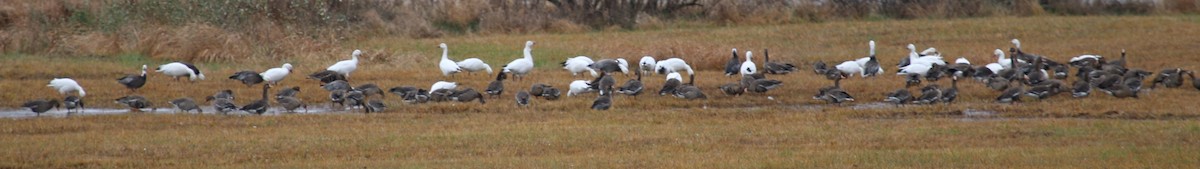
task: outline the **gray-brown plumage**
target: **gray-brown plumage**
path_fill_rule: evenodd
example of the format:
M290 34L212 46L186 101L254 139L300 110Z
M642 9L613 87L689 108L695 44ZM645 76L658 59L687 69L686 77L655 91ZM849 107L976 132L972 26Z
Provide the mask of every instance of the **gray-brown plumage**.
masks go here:
M236 111L238 110L238 106L234 104L233 100L228 98L218 98L213 96L209 96L207 97L206 98L206 102L211 102L211 103L215 110L222 114L225 114L232 111Z
M359 85L359 86L352 89L360 91L367 97L376 96L378 96L386 98L386 96L384 92L381 88L376 85L372 83L367 83L365 84Z
M722 91L724 93L727 95L735 96L739 96L743 94L744 93L746 89L739 84L741 83L728 83L719 87Z
M144 86L146 82L146 65L142 65L141 74L139 75L127 75L123 77L116 79L118 83L123 85L132 92L136 92L136 90Z
M592 105L591 108L595 110L607 110L611 108L612 104L612 99L610 95L600 95L594 100Z
M887 97L883 100L886 102L890 102L896 104L901 104L908 103L912 98L913 97L911 93L907 88L903 88L905 89L899 89L893 92L887 93L885 96Z
M1145 78L1153 73L1142 70L1128 70L1123 78L1125 85L1135 92L1140 91Z
M529 91L529 93L533 94L534 97L541 97L544 92L544 89L550 87L549 85L540 83L537 83L532 85Z
M345 81L347 80L345 76L341 74L334 71L328 70L323 70L311 74L307 77L310 79L314 79L319 81L323 84L328 83L339 80Z
M189 112L192 110L196 110L199 113L203 113L203 112L199 105L193 99L185 97L181 98L180 98L169 101L169 105L170 104L174 107L176 111L180 111Z
M916 73L912 74L909 74L906 76L905 85L906 88L910 87L919 86L921 83L921 79L919 74L914 74Z
M140 112L142 108L143 109L146 108L150 108L152 105L150 101L144 97L143 96L135 95L129 95L131 96L127 96L121 97L115 100L117 104L118 103L124 105L136 112Z
M950 88L944 89L942 91L942 95L940 99L943 103L951 103L955 100L956 100L958 93L957 80L958 82L958 76L953 76L951 77L952 83L951 81L952 84Z
M834 87L832 88L828 88L822 92L821 91L822 95L819 100L823 100L828 103L832 103L837 104L847 102L852 102L856 100L847 92L838 87Z
M72 110L77 110L80 112L84 111L85 104L80 96L70 95L70 96L66 96L63 101L63 105L68 111L68 113L72 112Z
M401 97L407 97L409 93L414 91L423 90L416 87L410 86L398 86L389 89L389 92ZM424 93L429 93L427 92L421 92Z
M456 101L463 102L467 102L472 101L477 99L481 104L485 104L486 102L482 95L478 92L475 90L471 88L466 89L455 92L451 95L449 96L451 100Z
M360 108L364 108L364 112L365 111L365 106L367 99L366 94L361 91L357 90L351 90L349 91L348 91L345 98L346 102L350 107L352 109L357 107Z
M1073 83L1072 97L1076 98L1080 98L1089 96L1092 86L1086 81L1082 80L1078 80Z
M1010 86L1011 82L1009 79L998 76L994 76L989 78L985 81L987 86L992 89L998 91L1003 91L1007 90Z
M644 86L641 80L642 75L640 71L635 72L635 73L637 77L636 79L632 79L627 81L624 85L617 88L616 92L618 93L625 94L631 96L636 96L640 94L644 90Z
M1182 86L1184 81L1183 76L1185 71L1179 68L1169 68L1163 70L1159 72L1153 80L1150 88L1152 89L1156 88L1160 84L1161 84L1169 88L1176 88Z
M371 112L379 112L384 111L387 107L382 101L375 99L377 100L368 100L365 105L366 112L370 113Z
M732 55L730 59L727 62L725 66L725 74L726 76L730 76L735 75L740 73L741 62L739 58L737 53L738 53L736 48L732 48Z
M777 62L771 62L769 53L768 49L764 49L764 63L763 67L766 71L766 73L775 74L787 74L792 72L796 70L796 66L789 63ZM866 64L867 68L871 68L871 65L874 64L874 69L866 71L871 76L878 74L878 62L875 60L873 54L871 57L872 59Z
M30 109L31 111L35 113L35 115L39 115L48 111L52 108L58 108L60 105L59 101L55 99L45 100L47 99L41 99L37 100L29 101L23 104L22 107Z
M943 93L937 84L931 84L921 89L922 94L916 99L911 102L917 104L930 104L939 102Z
M284 88L278 91L277 92L275 96L276 100L277 99L285 97L295 97L300 91L300 87L296 86L294 86L290 88Z
M1135 90L1130 87L1126 84L1119 84L1111 91L1111 95L1117 98L1138 98L1138 91Z
M674 95L678 98L689 100L703 99L707 99L707 97L700 88L697 87L693 85L684 85L675 90Z
M268 100L268 96L270 85L263 85L262 94L261 99L251 103L243 106L240 110L255 114L260 114L258 115L264 114L270 105Z
M601 72L599 77L598 77L589 83L589 88L596 91L599 91L599 94L604 95L608 95L612 94L612 90L615 85L615 79L609 73Z
M278 103L286 112L293 113L295 112L295 109L303 107L307 113L308 107L307 109L307 104L303 103L303 101L295 97L291 96L285 96L283 97L277 97L276 99L276 103Z
M828 65L822 61L818 61L813 63L813 70L815 74L822 75L831 70L833 70L828 67Z
M665 83L664 81L663 87L659 90L659 94L660 96L664 96L668 94L673 94L678 87L682 85L682 84L679 80L675 79L668 79Z
M450 96L457 92L457 91L449 89L438 89L430 92L429 95L430 101L439 102L449 101L450 100Z
M556 100L560 98L561 96L561 91L558 89L551 86L546 86L542 92L541 97L545 98L547 100Z
M235 72L233 75L229 76L229 79L237 80L241 82L247 86L250 86L264 82L263 77L258 73L253 71L245 70L247 71L243 71Z
M590 65L587 66L601 73L608 73L610 74L614 72L624 72L625 70L620 67L621 64L619 60L611 59L603 59L595 62Z
M234 95L231 90L225 89L226 90L221 90L210 96L211 97L215 99L226 99L233 100L235 99Z
M348 91L353 89L351 85L347 82L342 80L337 80L322 85L322 88L328 91L342 90L346 90Z
M518 91L518 92L515 96L515 100L518 106L528 106L530 103L530 95L528 92L524 91Z
M427 103L430 99L430 98L427 91L424 91L424 89L421 89L417 91L410 91L407 93L403 95L403 102L410 104Z
M1187 74L1191 80L1194 88L1198 90L1200 90L1200 79L1196 78L1194 75L1194 71L1186 71Z
M330 107L333 107L333 104L337 104L342 107L345 107L346 95L347 95L349 91L347 90L332 90L334 91L330 91L330 93L329 97L331 102L330 103Z
M1023 83L1017 83L1017 86L1009 87L1002 92L997 98L997 102L1002 103L1012 103L1019 102L1021 96L1024 92L1023 86Z
M490 83L489 84L485 91L489 96L498 97L503 94L504 88L503 82L507 77L506 73L500 71L497 75L496 79Z

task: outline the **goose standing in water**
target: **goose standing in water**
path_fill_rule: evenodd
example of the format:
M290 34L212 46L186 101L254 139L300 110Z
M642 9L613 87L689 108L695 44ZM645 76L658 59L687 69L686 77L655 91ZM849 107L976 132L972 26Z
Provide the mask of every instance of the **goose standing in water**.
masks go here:
M175 111L179 111L190 112L191 110L195 110L199 113L203 113L203 110L196 104L194 100L190 98L185 97L169 101L169 105L170 103L174 108L175 106Z
M206 98L206 102L211 102L211 103L215 110L222 114L226 114L229 112L238 110L238 106L234 104L234 101L230 98L210 96L209 96L207 97Z
M572 76L577 76L578 74L586 71L591 73L592 77L597 77L598 73L593 69L589 67L591 65L596 62L586 56L575 56L577 57L569 58L560 64L564 67L562 68L571 72Z
M197 79L203 80L206 78L197 67L189 63L181 62L173 62L167 64L161 65L156 68L156 72L159 72L171 77L175 78L176 82L181 77L187 76L193 82Z
M641 74L650 75L654 70L656 65L656 61L654 57L650 56L643 56L639 62L639 69L641 73Z
M236 72L228 78L230 79L237 80L241 82L247 86L248 87L264 82L265 78L260 74L253 71L245 70L247 71L242 71Z
M146 82L147 71L147 65L142 65L141 71L141 75L127 75L123 77L116 79L118 83L123 85L132 92L136 92L136 90L144 86Z
M63 101L63 107L65 107L68 111L69 114L72 110L77 110L80 112L84 111L85 104L80 96L71 96L66 96Z
M904 89L899 89L893 92L887 93L885 94L886 98L883 100L886 102L890 102L894 104L902 104L907 103L912 99L912 95L907 88L902 88Z
M489 84L485 91L489 96L497 97L501 95L503 93L504 89L503 81L507 78L506 74L502 72L500 72L499 74L498 72L496 79L490 83Z
M277 68L272 68L267 70L260 74L262 77L262 79L270 85L277 85L281 81L289 74L292 72L292 65L289 63L284 63L281 67Z
M297 108L303 107L306 113L308 111L307 104L303 103L303 101L295 97L291 96L284 96L282 97L278 97L276 98L276 102L286 111L290 113L294 113Z
M534 66L533 57L531 53L532 47L536 43L533 41L528 41L525 43L525 47L523 51L523 58L516 59L512 61L508 64L504 66L503 72L508 73L513 73L514 77L519 80L522 79L533 70Z
M294 86L290 88L284 88L278 91L277 92L275 96L276 100L277 99L285 97L295 97L300 91L300 87L296 86Z
M87 96L84 90L75 80L68 78L56 78L51 80L47 86L53 88L61 94L67 95L65 94L72 92L76 92L81 97Z
M725 74L726 76L730 76L741 73L740 72L741 64L737 54L738 52L736 48L732 48L732 55L728 62L726 63L725 68Z
M530 103L530 95L528 92L524 91L517 91L519 92L515 95L515 99L517 106L528 106Z
M115 100L116 103L124 105L128 107L135 112L140 112L145 108L151 108L152 104L149 100L142 96L136 95L127 96L121 97ZM155 111L156 108L152 108L151 112Z
M60 105L58 100L54 99L47 100L43 99L39 99L41 100L37 100L29 101L23 104L22 107L30 109L33 112L38 116L41 114L46 112L53 108L57 109Z
M360 50L356 50L352 52L352 58L348 60L343 60L338 62L326 68L326 70L335 72L341 76L343 80L347 77L353 72L357 69L357 65L359 60L358 57L364 53ZM317 78L323 80L324 82L324 78ZM320 73L322 72L317 72Z
M263 85L262 94L262 98L254 102L243 106L240 110L255 114L261 115L265 113L269 106L268 96L270 85Z
M449 76L457 73L462 71L462 67L461 69L458 64L448 58L448 49L446 44L445 43L441 43L438 47L442 49L443 51L439 64L439 68L441 72L444 76Z

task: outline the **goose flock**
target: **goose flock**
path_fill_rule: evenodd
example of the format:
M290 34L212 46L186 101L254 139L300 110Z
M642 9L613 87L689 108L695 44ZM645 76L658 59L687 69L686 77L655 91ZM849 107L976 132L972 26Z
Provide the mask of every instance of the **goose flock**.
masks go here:
M1184 86L1185 81L1191 80L1194 88L1200 89L1200 83L1193 71L1176 68L1165 68L1158 73L1127 67L1127 53L1123 49L1119 58L1113 59L1093 54L1081 55L1062 62L1022 50L1020 40L1011 39L1012 46L1006 51L1001 48L990 50L996 61L977 66L963 56L948 63L937 49L931 47L919 52L915 44L907 44L908 53L898 58L895 75L903 77L905 85L886 93L882 102L897 104L916 104L953 103L959 95L959 80L971 79L996 92L995 102L1010 104L1026 101L1050 99L1068 92L1071 98L1089 98L1096 91L1118 98L1138 98L1145 80L1154 74L1149 89L1160 87L1175 88ZM596 92L591 108L597 110L615 109L614 95L638 96L652 84L642 76L664 75L657 94L687 100L708 99L703 90L711 87L728 96L761 95L783 86L785 82L768 76L784 76L796 71L798 67L790 63L771 61L768 49L762 49L762 62L755 62L754 51L733 48L724 72L727 77L741 76L719 86L701 87L696 82L696 70L683 59L675 57L659 60L652 56L642 56L631 78L629 64L625 58L592 58L588 56L565 57L560 66L575 78L582 73L590 74L592 79L573 79L566 84L566 97L580 97ZM352 86L348 78L358 67L361 50L353 50L350 59L336 62L325 69L308 75L308 79L319 81L328 96L329 106L361 111L366 113L383 111L388 107L383 101L390 92L407 104L419 104L431 102L477 102L483 104L502 97L507 89L513 93L514 102L520 107L532 106L538 98L550 101L561 99L562 93L558 86L535 82L527 91L520 87L505 87L509 76L521 82L529 77L535 66L532 51L535 41L525 41L522 56L502 66L500 72L493 72L491 67L480 58L470 58L457 61L451 60L448 45L444 43L438 45L442 53L438 66L442 76L451 77L459 73L487 72L496 76L482 91L453 81L438 81L426 88L405 85L389 88L386 92L376 84L366 83ZM228 78L247 86L261 85L261 98L238 107L232 91L227 89L218 90L201 102L185 96L168 101L175 111L204 113L202 107L206 105L222 114L238 111L261 115L272 109L290 113L302 108L307 112L309 104L299 98L300 86L280 87L280 82L293 72L292 64L284 63L280 66L260 72L246 70L235 73ZM841 81L855 77L869 78L885 75L885 69L876 53L876 42L872 39L868 44L868 55L857 59L841 61L831 67L823 61L812 62L812 72L834 82L831 86L818 88L812 98L820 102L837 104L856 101L852 93L842 89ZM56 99L38 99L22 105L39 115L52 109L83 110L86 91L75 80L68 78L54 78L47 85L66 97L61 102ZM142 65L140 74L129 74L116 80L131 93L113 100L133 110L155 109L153 102L135 93L147 83L147 65ZM186 78L193 83L206 77L193 63L171 62L157 67L155 71L175 79ZM935 83L943 79L950 79L950 86L944 87ZM626 81L620 84L613 74L625 74ZM281 88L270 98L270 88ZM1070 68L1076 69L1071 80Z

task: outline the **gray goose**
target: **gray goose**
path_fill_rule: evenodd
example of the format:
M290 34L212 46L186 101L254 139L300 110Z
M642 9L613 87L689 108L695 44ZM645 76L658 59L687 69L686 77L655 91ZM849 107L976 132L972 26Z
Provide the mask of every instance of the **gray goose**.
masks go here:
M600 95L594 100L592 105L591 108L595 110L607 110L611 108L612 104L612 99L610 95Z
M1056 80L1050 80L1040 85L1034 86L1029 89L1026 93L1027 96L1035 97L1041 100L1046 98L1051 97L1060 93L1065 89L1063 89L1064 85L1063 82Z
M941 99L943 92L937 84L931 84L921 89L922 94L917 99L912 101L912 103L917 104L932 104L941 101Z
M627 73L627 68L623 68L621 65L625 64L621 60L609 59L603 59L595 62L587 66L601 73L609 73L618 72Z
M1078 80L1073 83L1072 97L1077 98L1081 98L1089 96L1092 87L1090 83L1084 80Z
M366 94L359 90L351 90L346 93L345 98L346 103L348 104L351 109L353 109L356 107L361 108L366 112L367 112L366 108L366 104L367 100Z
M1184 80L1182 76L1185 71L1179 68L1169 68L1163 70L1159 72L1153 80L1150 88L1152 89L1156 88L1159 84L1163 84L1165 87L1172 88L1176 88L1182 86Z
M958 90L957 84L958 76L951 76L952 84L950 88L944 89L942 91L941 101L945 103L952 103L957 98Z
M907 103L912 99L912 95L907 88L902 88L904 89L899 89L893 92L892 92L885 94L886 98L883 100L886 102L890 102L894 104L902 104Z
M378 100L368 100L365 106L367 112L379 112L384 111L387 107L382 101Z
M549 85L541 83L537 83L532 85L529 91L534 97L541 97L544 92L544 89L548 88L552 88Z
M295 112L295 109L302 107L304 108L306 112L308 111L307 104L303 103L303 101L295 97L291 96L284 96L282 97L278 97L277 96L276 101L286 112L293 113Z
M640 94L644 90L644 86L641 80L642 75L641 71L637 71L639 72L635 72L637 78L628 80L624 85L617 88L616 92L618 93L625 94L631 96L636 96Z
M831 70L827 65L827 64L822 61L818 61L813 63L813 70L815 74L822 75Z
M530 103L530 94L526 91L518 91L518 92L515 96L515 100L517 105L520 106L528 106Z
M674 95L678 98L682 98L687 100L706 99L707 97L702 91L701 89L695 86L691 85L685 85L675 90L675 91Z
M542 92L541 97L545 98L547 100L556 100L560 98L561 96L561 91L558 89L551 86L545 86L545 87Z
M125 105L131 109L135 112L141 112L141 109L145 108L149 108L153 105L149 100L142 96L136 95L129 95L131 96L126 96L115 99L115 102L121 104ZM150 110L153 112L155 109Z
M240 110L255 114L261 115L265 113L269 106L268 96L270 85L263 85L262 93L262 97L261 99L251 103L243 106Z
M599 94L604 95L608 95L613 93L613 87L615 84L615 79L611 75L606 72L601 72L599 77L598 77L589 83L588 82L589 86L592 90L599 91Z
M792 72L796 70L795 66L789 63L771 62L769 58L769 53L768 49L764 49L764 69L766 69L766 73L773 74L787 74ZM877 74L879 67L878 62L874 59L874 55L872 55L870 60L867 64L867 68L871 68L870 67L873 62L875 69L866 71L869 73L873 73Z
M294 86L290 88L284 88L278 91L277 92L275 96L276 99L287 97L295 97L300 91L300 87L296 86Z
M752 76L747 76L743 78L742 82L746 89L751 92L758 93L764 93L772 89L782 86L783 82L778 80L768 79L764 78L755 78ZM766 76L762 73L756 73L755 75ZM836 82L839 80L835 80L835 84Z
M1200 79L1196 78L1194 75L1194 71L1186 71L1186 72L1191 80L1194 88L1198 90L1200 90Z
M727 95L734 96L739 96L743 94L746 90L740 83L728 83L719 87L722 91L724 93Z
M63 101L63 106L67 109L69 114L70 113L72 109L73 110L77 109L81 113L84 109L85 105L81 97L73 95L69 95L71 96L66 96Z
M384 92L381 88L376 85L372 83L366 83L368 84L363 84L353 88L353 90L357 90L362 92L366 97L374 96L378 96L386 98L386 96Z
M346 77L342 74L335 71L327 70L322 70L324 71L319 71L311 74L307 77L310 79L314 79L319 81L323 84L328 83L339 80L346 81Z
M422 89L418 89L420 90L413 91L409 91L405 94L403 94L403 102L410 104L427 103L430 99L428 93L431 93Z
M507 76L504 72L499 72L496 77L495 81L492 81L488 86L485 91L489 96L498 97L503 93L504 89L503 80L505 80Z
M118 83L123 85L132 92L136 92L136 90L144 86L146 82L147 70L147 65L142 65L141 71L141 75L127 75L121 78L116 79Z
M728 62L726 63L725 68L725 73L726 77L739 74L740 72L741 63L739 58L738 57L737 53L738 53L736 48L732 48L732 55Z
M1017 83L1017 86L1013 87L1009 87L1002 92L997 98L997 102L1002 103L1012 103L1019 102L1022 94L1024 90L1023 89L1023 83ZM1019 80L1021 79L1016 79Z
M408 97L408 94L410 94L410 92L423 90L413 86L398 86L389 89L389 92L401 97ZM423 93L429 93L427 92L420 92Z
M46 112L53 108L57 109L60 105L58 100L54 99L47 100L43 99L41 99L37 100L29 101L23 104L22 107L30 109L33 112L38 116L41 114Z
M669 79L665 82L664 82L663 86L658 92L660 96L664 96L665 95L674 93L677 88L683 84L678 80L676 79Z
M482 104L483 104L487 103L480 93L475 90L471 88L468 88L463 90L457 91L450 95L449 97L451 101L467 102L477 100Z
M449 101L451 96L455 93L457 92L457 91L450 89L438 89L430 92L429 95L430 101L439 102Z
M169 101L169 105L170 104L174 107L176 111L180 111L181 110L185 112L190 112L191 110L195 110L199 113L203 113L202 109L199 106L194 100L190 98L185 97Z
M243 71L235 72L233 75L229 76L229 79L237 80L249 87L250 86L264 82L264 80L262 76L258 73L253 71L245 70L247 71Z

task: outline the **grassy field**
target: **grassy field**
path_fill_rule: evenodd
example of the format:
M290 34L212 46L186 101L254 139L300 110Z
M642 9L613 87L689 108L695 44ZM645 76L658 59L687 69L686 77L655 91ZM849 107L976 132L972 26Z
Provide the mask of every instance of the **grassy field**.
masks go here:
M381 114L336 113L315 115L229 116L182 114L134 114L48 118L10 119L0 124L0 162L1 168L130 167L232 167L277 168L318 167L506 168L555 167L639 168L656 167L683 168L711 167L730 168L975 168L994 165L1028 168L1196 168L1200 161L1193 153L1200 149L1200 115L1194 102L1200 92L1191 88L1164 88L1143 92L1141 99L1118 99L1099 93L1083 100L1063 96L1013 105L992 103L997 93L974 81L963 81L959 102L952 104L894 106L878 103L886 93L904 86L900 76L844 79L843 86L860 102L832 106L809 98L817 89L833 83L805 71L771 78L783 80L786 86L768 93L733 97L721 95L716 86L736 80L719 75L730 48L755 51L760 60L763 47L771 49L772 59L804 65L814 61L838 62L867 55L866 40L877 40L879 54L888 72L895 72L894 63L908 52L903 46L914 42L919 48L936 47L950 59L963 56L978 64L994 62L991 50L1010 47L1009 39L1021 38L1024 50L1062 61L1084 53L1116 57L1121 49L1129 50L1131 67L1155 71L1170 67L1198 70L1200 17L1192 16L1152 16L1144 17L1053 17L834 22L771 26L746 26L559 34L468 36L427 39L380 37L363 38L325 50L332 54L322 57L249 58L238 62L197 63L209 78L195 83L177 82L152 71L148 85L139 92L166 108L166 100L182 97L201 98L223 88L236 91L240 105L256 100L258 89L223 78L242 69L261 71L290 61L297 69L282 85L303 87L302 99L320 106L328 94L301 76L346 58L353 48L369 51L350 81L388 87L406 85L425 87L438 80L456 81L481 90L493 77L479 74L442 77L435 67L440 53L436 43L448 43L452 60L479 57L496 68L520 56L521 43L530 39L538 42L533 51L538 68L530 79L505 83L510 92L487 103L442 103L406 105L393 95L385 98L391 109ZM689 101L651 95L616 98L613 111L587 110L595 94L552 101L536 100L530 108L515 107L511 94L536 82L565 88L571 80L591 77L572 77L557 64L575 54L604 58L622 57L635 61L643 55L684 58L700 70L697 83L709 95L709 100ZM117 107L111 100L130 93L112 79L135 72L141 63L152 67L169 61L148 59L135 54L106 57L85 57L6 54L0 57L0 107L16 107L27 99L62 98L44 84L53 77L71 76L88 90L87 102L99 107ZM657 91L662 75L646 76L650 90Z

